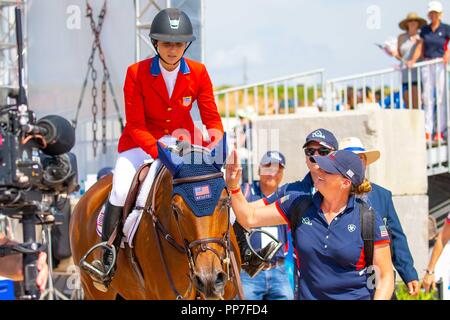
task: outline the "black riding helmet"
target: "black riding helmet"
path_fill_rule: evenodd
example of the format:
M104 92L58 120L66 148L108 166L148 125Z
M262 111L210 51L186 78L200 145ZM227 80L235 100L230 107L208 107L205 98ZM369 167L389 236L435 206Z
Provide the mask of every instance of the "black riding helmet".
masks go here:
M177 8L168 8L160 11L155 17L152 23L149 36L150 36L152 43L158 53L157 41L170 42L189 42L189 43L184 52L186 52L189 47L196 38L193 34L193 29L192 24L188 16L184 12ZM167 63L162 57L158 54L159 58ZM176 65L179 61L178 61L172 65Z
M153 40L157 40L167 42L193 42L196 38L193 34L193 29L192 24L188 16L184 12L177 8L168 8L160 11L155 17L152 23L150 31L150 38Z

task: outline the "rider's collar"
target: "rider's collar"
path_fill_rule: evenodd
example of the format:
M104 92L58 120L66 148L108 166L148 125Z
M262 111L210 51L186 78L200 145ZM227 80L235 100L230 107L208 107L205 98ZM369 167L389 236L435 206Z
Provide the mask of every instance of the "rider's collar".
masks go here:
M152 59L151 66L151 74L154 76L158 76L161 72L159 61L160 59L158 55ZM180 60L180 72L185 75L190 73L190 69L184 57Z

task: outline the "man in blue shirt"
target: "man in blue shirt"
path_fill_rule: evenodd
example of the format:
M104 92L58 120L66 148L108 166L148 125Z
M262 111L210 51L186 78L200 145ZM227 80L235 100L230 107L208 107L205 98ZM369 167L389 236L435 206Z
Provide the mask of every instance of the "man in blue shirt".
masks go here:
M266 227L258 228L271 234L285 245L275 253L275 255L262 271L258 273L252 278L244 271L241 272L241 277L245 298L249 300L293 300L293 291L290 285L289 278L285 264L285 254L288 245L287 236L287 225L280 225L278 226ZM251 184L245 184L241 186L242 191L244 195L249 202L253 202L274 194L280 196L278 192L279 185L283 177L284 170L286 163L284 155L277 151L268 151L261 159L258 171L260 177L260 181L256 181ZM258 251L266 246L266 242L271 240L267 235L260 232L255 232L250 240L251 245L255 251Z
M418 279L418 274L414 267L414 262L408 246L406 235L404 233L392 201L392 193L388 190L374 183L371 182L372 190L368 195L368 202L375 210L379 214L390 231L391 235L391 247L393 255L393 262L394 266L400 275L402 279L408 287L410 295L417 295L419 291L420 287ZM366 150L360 140L355 137L349 137L342 140L339 144L341 149L351 151L358 155L366 167L378 160L381 153L377 150Z
M316 155L325 156L338 149L338 142L333 133L326 129L320 128L310 133L307 137L303 148L305 156L305 161L308 168L310 170L303 179L290 183L285 184L279 188L279 195L283 196L292 191L299 192L312 196L315 192L314 182L317 178L317 171L309 158ZM254 207L257 207L275 202L275 200L281 197L275 194L254 204Z

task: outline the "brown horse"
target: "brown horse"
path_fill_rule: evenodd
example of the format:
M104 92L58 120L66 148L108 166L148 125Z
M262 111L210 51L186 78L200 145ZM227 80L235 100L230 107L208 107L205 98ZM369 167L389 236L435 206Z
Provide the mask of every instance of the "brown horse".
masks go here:
M153 207L147 205L134 239L134 253L141 275L136 271L124 250L120 249L117 258L117 270L107 292L98 291L87 273L81 270L81 281L86 299L116 299L118 295L125 299L231 299L236 296L239 282L240 255L233 229L230 227L229 212L230 197L226 188L222 188L215 196L218 200L213 208L212 214L197 216L181 194L173 194L173 185L184 186L194 183L205 182L219 178L223 180L219 166L216 174L208 174L180 179L174 179L175 168L181 168L168 157L169 150L159 145L159 150L164 166L154 183L155 193ZM83 195L74 210L70 227L71 244L74 261L78 263L82 257L92 246L101 241L96 232L96 222L98 214L111 189L112 179L111 175L100 180ZM206 168L211 172L212 164L202 164L199 168ZM229 258L234 258L236 268L234 272ZM92 253L95 258L100 259L100 251ZM189 168L188 164L183 164L184 168ZM193 149L189 153L199 152Z

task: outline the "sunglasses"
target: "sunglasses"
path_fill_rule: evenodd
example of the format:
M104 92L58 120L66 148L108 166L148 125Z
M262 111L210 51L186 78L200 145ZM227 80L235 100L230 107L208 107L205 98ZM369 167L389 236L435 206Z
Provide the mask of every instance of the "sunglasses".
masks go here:
M310 148L305 148L304 151L306 156L313 156L317 153L321 156L327 156L332 150L329 149L324 147L320 148L316 148L308 147Z

